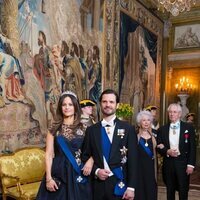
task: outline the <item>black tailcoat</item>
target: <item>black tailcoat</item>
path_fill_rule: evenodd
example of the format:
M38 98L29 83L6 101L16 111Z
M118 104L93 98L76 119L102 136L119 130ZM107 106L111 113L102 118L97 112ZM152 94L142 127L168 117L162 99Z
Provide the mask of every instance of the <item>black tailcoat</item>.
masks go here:
M136 188L137 176L137 160L138 162L137 138L134 127L123 121L116 119L115 122L116 122L114 132L109 161L108 163L111 170L117 167L122 167L125 179L127 186L132 188ZM94 163L92 171L92 176L95 177L95 171L99 168L103 169L104 168L102 148L101 126L101 121L87 128L82 151L82 158L85 163L89 157L92 156L94 160ZM96 177L94 183L96 186L94 190L95 196L102 195L103 189L107 180L106 181L102 181ZM122 162L123 155L122 152L123 147L127 148L127 162L125 163ZM111 191L117 182L117 181L114 177L110 187ZM119 129L124 129L124 135L119 135ZM106 190L110 190L109 189L106 184Z
M167 187L167 191L168 199L173 200L174 196L175 190L178 190L180 199L187 199L187 195L189 188L189 177L186 172L187 166L190 165L195 166L196 157L195 134L194 128L189 124L181 121L180 125L179 148L180 154L177 158L171 157L167 155L167 150L170 149L169 134L169 130L170 124L163 126L158 129L157 138L157 143L159 144L163 144L164 148L162 149L158 148L158 152L163 156L163 179Z

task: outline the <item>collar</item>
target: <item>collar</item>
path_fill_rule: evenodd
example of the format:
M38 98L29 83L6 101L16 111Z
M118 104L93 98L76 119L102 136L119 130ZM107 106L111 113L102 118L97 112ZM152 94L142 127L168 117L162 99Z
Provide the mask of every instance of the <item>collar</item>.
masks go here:
M88 116L81 114L81 119L89 119L91 117L89 116Z
M178 121L174 123L170 123L170 128L173 129L178 129L180 126L180 121Z
M104 118L101 122L101 124L103 127L108 126L112 127L115 126L116 121L115 123L116 115L114 115L112 119L110 121L106 121Z

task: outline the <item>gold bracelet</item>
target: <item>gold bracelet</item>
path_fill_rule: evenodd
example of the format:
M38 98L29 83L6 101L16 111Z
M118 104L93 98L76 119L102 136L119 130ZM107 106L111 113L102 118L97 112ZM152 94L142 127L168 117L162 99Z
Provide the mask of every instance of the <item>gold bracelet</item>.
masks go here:
M50 178L49 180L46 180L46 183L48 183L52 180L54 179Z

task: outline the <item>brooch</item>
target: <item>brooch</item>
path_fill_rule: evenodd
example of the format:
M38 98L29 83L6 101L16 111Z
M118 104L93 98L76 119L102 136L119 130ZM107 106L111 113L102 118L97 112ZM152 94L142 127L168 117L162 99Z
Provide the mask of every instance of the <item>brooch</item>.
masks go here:
M81 183L83 179L81 176L78 176L76 180L77 180L78 183Z
M117 135L120 136L120 137L122 140L125 134L125 129L118 129L117 131Z
M81 150L79 148L78 151L75 152L75 159L78 165L81 165Z
M77 129L76 134L80 136L84 135L84 133L81 129Z
M124 164L127 162L127 157L126 157L128 149L127 149L124 145L122 149L120 149L121 155L122 156L121 163Z
M184 136L185 140L185 143L189 143L188 142L189 135L188 130L185 130Z
M118 185L121 189L126 185L122 182L124 181L120 181L120 183Z

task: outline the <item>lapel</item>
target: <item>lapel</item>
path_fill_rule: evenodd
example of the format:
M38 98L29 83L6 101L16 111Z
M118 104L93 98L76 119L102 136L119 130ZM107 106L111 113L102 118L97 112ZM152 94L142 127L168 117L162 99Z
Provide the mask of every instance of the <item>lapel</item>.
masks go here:
M115 153L119 145L118 145L121 139L118 135L117 137L118 129L122 127L120 127L120 122L117 118L116 120L116 123L113 136L113 139L111 147L110 157L109 162L111 162L114 156L115 158L116 154L117 153Z
M94 136L95 143L97 148L98 154L99 152L99 157L100 157L102 162L103 162L103 158L102 154L103 156L102 149L102 145L101 130L101 122L97 122L99 123L97 124Z
M169 128L170 124L168 124L165 129L165 135L164 133L165 136L165 140L168 148L170 148L169 137Z
M183 123L181 120L180 125L180 129L179 142L179 151L180 149L183 145L184 141L184 136L183 135L185 131L185 128Z

